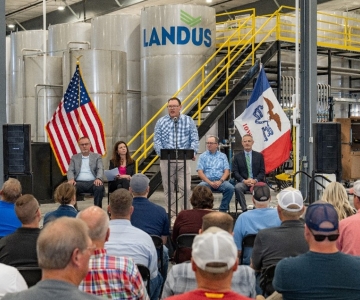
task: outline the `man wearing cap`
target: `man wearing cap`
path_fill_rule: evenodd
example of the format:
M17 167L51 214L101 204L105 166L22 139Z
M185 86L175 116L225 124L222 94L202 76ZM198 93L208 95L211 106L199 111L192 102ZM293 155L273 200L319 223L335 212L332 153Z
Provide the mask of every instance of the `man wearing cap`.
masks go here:
M234 191L234 186L230 182L226 181L230 174L230 169L228 160L225 154L219 151L218 150L218 138L214 136L209 136L206 143L208 151L201 154L198 161L197 170L199 176L202 181L199 185L203 185L209 187L213 191L221 192L223 196L220 207L219 206L219 211L227 212L229 208L229 204L232 198Z
M350 255L339 252L336 246L336 241L339 235L338 224L338 216L334 207L328 203L319 201L310 205L307 210L305 216L305 238L310 247L308 252L295 257L283 258L277 265L273 282L274 289L282 294L284 300L289 299L297 300L300 299L359 299L360 291L360 287L358 278L360 270L360 257Z
M174 295L182 294L189 291L196 289L197 285L195 275L196 274L192 271L191 262L185 262L172 266L169 272L163 288L162 299ZM233 274L231 285L231 289L235 292L248 297L255 298L256 294L255 287L255 272L248 266L241 266L241 264ZM230 233L232 233L234 221L230 215L226 213L215 211L203 216L202 221L202 227L199 233L206 231L209 228L214 226L224 230Z
M309 248L304 236L304 226L303 222L299 220L304 211L303 198L299 190L291 188L283 189L277 196L278 202L277 210L279 217L282 222L279 227L267 228L259 231L256 237L251 258L251 266L256 272L261 272L260 283L264 278L264 273L266 269L277 264L284 257L296 256L307 252ZM274 291L271 284L271 277L266 288L266 292L269 296Z
M201 234L195 237L192 247L192 256L191 263L197 282L197 289L183 294L173 296L166 299L176 299L180 300L191 299L237 299L239 300L252 299L236 293L231 290L231 282L233 274L238 267L237 249L231 234L217 227L210 227Z
M354 183L353 190L353 202L354 206L357 211L357 213L340 221L339 226L339 231L340 235L337 241L337 247L341 252L353 255L360 256L360 229L359 231L360 225L360 179Z
M269 187L263 183L259 183L254 186L253 191L253 198L252 200L256 209L247 211L246 213L242 213L238 218L235 224L234 231L234 239L238 249L240 257L242 251L244 250L243 257L243 264L250 265L250 260L252 248L248 247L242 250L242 242L244 238L248 235L253 234L257 234L261 229L280 226L281 222L278 215L277 211L274 209L269 207L270 201L271 200Z
M161 237L163 241L163 255L164 269L166 272L162 275L166 275L166 274L168 267L168 250L165 245L167 241L167 236L170 234L169 229L169 222L168 217L164 208L149 201L147 197L149 190L149 178L145 175L137 172L130 180L130 186L129 190L133 197L133 205L134 209L130 220L132 225L144 231L150 235L156 235ZM147 217L151 215L151 218Z

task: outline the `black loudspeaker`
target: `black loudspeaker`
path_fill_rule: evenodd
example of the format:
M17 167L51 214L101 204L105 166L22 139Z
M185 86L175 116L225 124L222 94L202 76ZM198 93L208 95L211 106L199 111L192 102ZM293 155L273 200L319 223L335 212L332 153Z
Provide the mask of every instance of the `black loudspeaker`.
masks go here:
M31 129L30 124L4 124L3 127L3 136L4 170L4 175L21 174L31 174L31 163L30 159L31 155L31 150L30 146L31 138Z
M331 123L313 123L314 145L314 172L317 173L336 174L337 181L341 180L342 165L341 164L341 124L339 123L329 122Z

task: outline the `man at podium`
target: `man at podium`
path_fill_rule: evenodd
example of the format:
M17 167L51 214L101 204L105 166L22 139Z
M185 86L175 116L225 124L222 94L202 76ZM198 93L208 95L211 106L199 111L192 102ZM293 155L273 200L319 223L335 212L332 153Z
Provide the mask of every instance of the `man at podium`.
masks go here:
M194 152L193 160L195 160L195 156L198 150L199 140L197 128L192 118L186 115L180 113L182 107L181 102L178 98L175 97L168 100L168 114L157 121L154 132L154 147L157 155L161 156L161 149L192 149ZM177 162L171 159L170 170L168 167L168 161L164 160L159 161L166 204L168 200L168 186L170 183L171 203L171 210L176 213L175 188L175 183L178 188L179 198L183 200L184 194L184 186L186 189L186 202L190 198L191 186L191 174L190 163L186 161L186 184L184 181L184 161L180 159ZM170 172L170 182L168 182L168 172Z

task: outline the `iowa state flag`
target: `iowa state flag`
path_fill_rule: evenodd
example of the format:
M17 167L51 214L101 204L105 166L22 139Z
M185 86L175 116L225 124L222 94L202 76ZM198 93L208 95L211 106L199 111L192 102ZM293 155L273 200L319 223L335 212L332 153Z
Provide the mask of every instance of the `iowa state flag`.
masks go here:
M234 120L236 126L239 131L241 136L245 134L252 134L254 141L253 150L263 153L265 164L265 172L267 174L277 168L289 158L291 147L291 135L290 131L291 127L290 122L277 100L275 95L268 82L264 69L262 67L252 94L246 108L242 114Z

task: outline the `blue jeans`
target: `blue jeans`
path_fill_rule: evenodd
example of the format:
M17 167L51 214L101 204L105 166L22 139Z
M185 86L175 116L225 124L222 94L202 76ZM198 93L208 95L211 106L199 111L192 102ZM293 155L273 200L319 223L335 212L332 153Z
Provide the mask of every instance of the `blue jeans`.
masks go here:
M160 297L161 289L163 281L163 279L159 271L157 277L154 278L150 280L150 296L149 294L150 300L158 300Z
M208 187L214 192L220 192L224 195L223 196L220 207L219 206L219 211L226 212L228 211L230 202L234 193L234 186L230 183L228 181L224 181L219 187L218 189L213 189L210 185L205 182L201 182L199 185L207 186Z

